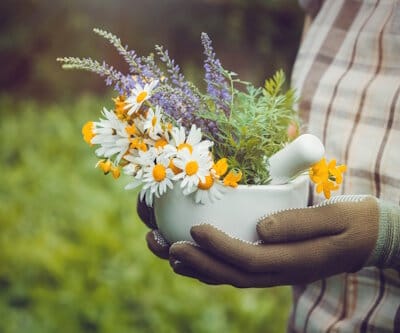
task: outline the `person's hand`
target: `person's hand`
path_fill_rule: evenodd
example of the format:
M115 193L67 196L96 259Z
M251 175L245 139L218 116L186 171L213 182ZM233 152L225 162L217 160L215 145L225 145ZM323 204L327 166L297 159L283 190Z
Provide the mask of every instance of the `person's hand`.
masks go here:
M151 229L146 236L146 241L149 248L155 255L163 259L168 259L169 255L169 245L167 241L163 237L160 233L157 228L156 220L154 214L154 210L152 207L148 207L144 201L140 200L140 198L138 195L137 204L137 213L140 218L144 223L145 225Z
M387 248L387 237L394 233L394 228L398 228L400 220L397 215L397 227L393 227L392 222L384 221L386 214L378 200L371 196L338 196L319 205L301 209L285 210L261 219L257 226L257 231L261 240L259 243L249 243L232 238L208 224L194 226L190 231L196 243L180 242L173 244L170 249L170 263L176 273L195 278L210 284L227 284L239 287L265 287L308 283L340 273L357 271L367 264L376 265L390 265L389 252L397 252Z

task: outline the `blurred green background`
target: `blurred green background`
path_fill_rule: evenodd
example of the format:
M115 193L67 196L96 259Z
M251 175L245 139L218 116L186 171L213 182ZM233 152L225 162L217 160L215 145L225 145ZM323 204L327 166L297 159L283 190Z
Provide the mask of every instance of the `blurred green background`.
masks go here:
M213 40L215 49L225 68L237 72L242 79L260 84L277 69L283 68L289 75L299 42L303 15L295 0L255 0L251 1L197 0L113 0L60 1L44 0L1 0L0 7L0 158L2 171L0 175L0 332L283 332L290 307L290 288L240 290L226 286L212 287L174 274L167 263L154 257L147 249L144 239L147 229L138 219L135 211L136 193L122 189L128 181L125 177L115 181L94 168L96 161L94 153L81 139L81 127L88 119L96 119L103 105L111 106L112 93L97 76L88 73L62 71L55 59L60 56L88 56L111 63L124 71L125 66L111 47L91 31L97 27L113 32L140 54L150 53L154 44L163 44L181 66L189 79L202 86L202 51L199 33L206 31Z

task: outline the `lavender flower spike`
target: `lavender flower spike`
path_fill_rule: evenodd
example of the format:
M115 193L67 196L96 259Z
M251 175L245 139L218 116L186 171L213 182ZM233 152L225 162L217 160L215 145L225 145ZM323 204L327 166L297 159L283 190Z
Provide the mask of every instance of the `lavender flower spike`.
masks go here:
M229 111L229 107L231 99L231 95L229 87L226 79L223 73L224 70L221 64L219 59L217 59L214 51L211 44L212 44L211 40L207 34L203 32L201 35L201 39L204 49L204 53L206 57L204 62L205 74L205 80L207 84L207 93L211 96L218 107L224 110L225 114L228 115L230 110Z

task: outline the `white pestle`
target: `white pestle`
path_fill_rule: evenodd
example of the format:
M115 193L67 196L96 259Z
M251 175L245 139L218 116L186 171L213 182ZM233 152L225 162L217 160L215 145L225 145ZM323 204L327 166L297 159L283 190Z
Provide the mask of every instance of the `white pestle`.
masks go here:
M291 178L308 169L313 164L321 160L324 155L325 151L323 144L317 137L311 134L303 134L290 143L281 150L276 153L268 159L270 176L271 176L271 184L284 184L290 181Z

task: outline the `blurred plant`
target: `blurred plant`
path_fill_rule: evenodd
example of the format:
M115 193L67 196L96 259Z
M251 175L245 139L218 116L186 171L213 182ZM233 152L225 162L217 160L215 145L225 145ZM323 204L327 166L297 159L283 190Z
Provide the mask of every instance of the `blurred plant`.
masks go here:
M79 136L81 126L99 104L104 104L105 100L85 98L72 105L41 105L31 102L0 98L0 162L2 166L0 196L0 332L8 333L95 332L158 332L162 333L183 332L228 332L284 332L289 305L290 291L286 288L244 290L227 287L211 287L174 274L168 264L157 259L147 250L144 240L146 229L141 223L136 222L135 208L136 196L124 191L117 182L111 182L92 170L95 158L87 154L87 148Z
M159 40L164 40L171 54L189 75L189 79L203 83L196 69L200 67L198 37L201 31L207 31L218 46L218 54L225 66L240 74L243 79L261 84L264 78L272 75L276 68L283 68L285 72L289 73L296 51L301 31L302 14L296 2L288 0L220 1L196 1L174 0L169 1L149 0L123 0L107 1L91 0L81 1L77 0L63 1L1 0L0 7L2 18L0 25L0 61L8 65L0 67L0 90L4 92L50 100L67 98L88 91L104 94L106 90L101 83L88 76L83 77L75 73L69 73L67 78L61 77L54 60L57 56L72 54L86 54L98 59L99 55L119 69L125 69L124 65L113 52L98 45L91 37L91 28L101 22L108 30L116 31L122 39L130 39L138 51L146 52Z

